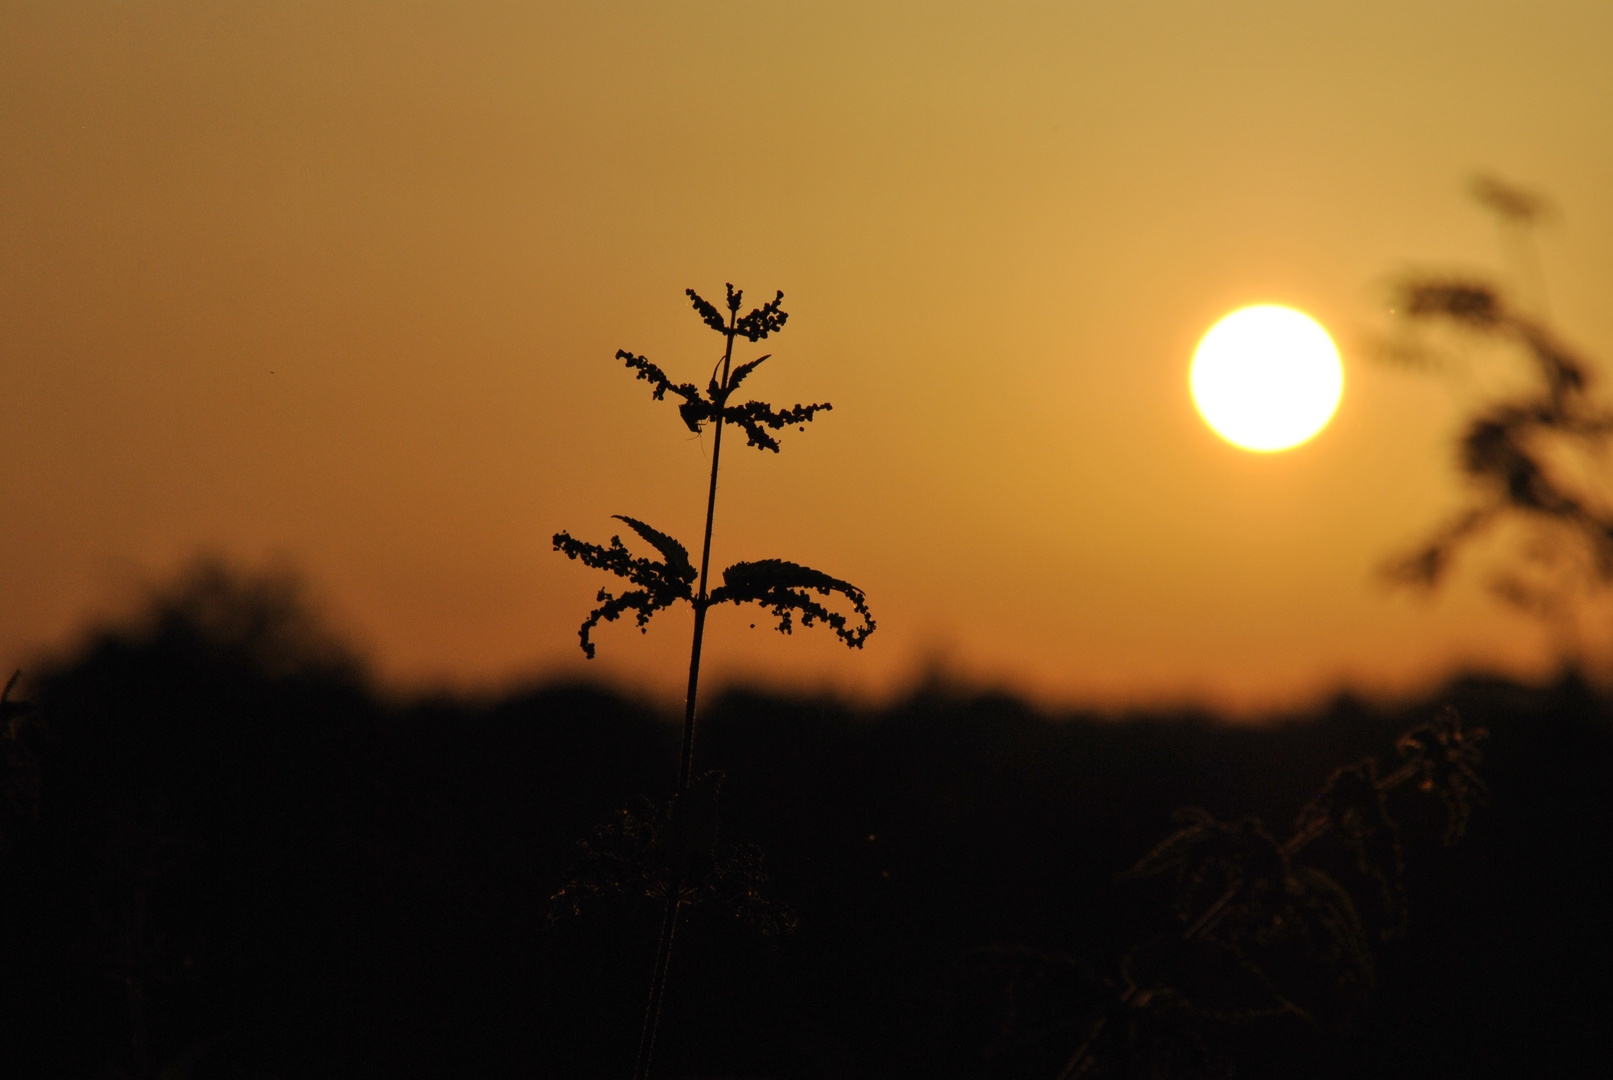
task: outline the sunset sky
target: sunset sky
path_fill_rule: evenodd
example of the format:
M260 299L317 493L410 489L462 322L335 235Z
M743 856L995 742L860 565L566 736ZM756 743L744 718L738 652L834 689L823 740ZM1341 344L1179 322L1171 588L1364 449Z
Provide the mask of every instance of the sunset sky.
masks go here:
M859 653L820 630L780 637L752 610L717 610L707 633L708 686L739 678L881 695L906 684L926 665L1056 702L1212 704L1250 710L1299 703L1339 686L1403 692L1473 662L1539 674L1549 638L1485 594L1480 561L1431 601L1385 589L1373 570L1460 504L1450 442L1474 382L1416 375L1373 361L1366 344L1389 327L1386 283L1406 268L1503 269L1496 228L1465 192L1481 170L1548 194L1559 211L1539 235L1552 317L1592 357L1613 359L1613 7L1603 2L708 3L12 3L0 4L0 598L0 662L23 665L201 554L302 570L333 621L395 686L494 688L535 676L588 672L672 696L686 675L689 614L605 628L590 666L575 635L605 578L550 550L555 530L605 542L628 513L698 546L710 449L612 358L619 347L648 355L677 378L703 382L723 343L687 309L686 286L716 298L730 280L757 303L783 289L789 326L736 358L775 354L744 389L775 404L834 403L776 456L726 443L713 563L775 556L811 564L865 588L880 628ZM1344 399L1331 425L1294 451L1259 456L1221 442L1195 414L1186 378L1195 343L1219 317L1257 302L1294 305L1328 327L1344 356Z

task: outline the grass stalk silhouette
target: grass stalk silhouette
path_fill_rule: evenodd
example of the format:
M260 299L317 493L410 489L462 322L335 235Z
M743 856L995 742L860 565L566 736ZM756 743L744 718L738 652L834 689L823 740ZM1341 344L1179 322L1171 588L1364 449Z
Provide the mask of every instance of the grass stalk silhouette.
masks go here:
M554 535L554 548L573 559L624 578L637 587L617 597L603 589L579 632L584 655L594 658L593 629L632 610L641 633L654 612L684 600L693 607L694 617L679 769L673 797L664 816L644 808L628 811L584 844L585 868L554 895L574 907L587 894L638 887L665 904L657 952L634 1071L635 1080L645 1080L650 1072L680 910L698 899L718 897L754 922L788 927L789 917L774 914L758 894L760 855L752 848L717 845L716 797L720 775L695 776L693 769L698 688L707 612L714 604L753 602L770 609L782 633L791 633L796 616L804 626L826 623L848 647L859 648L876 627L861 591L846 581L780 558L737 563L722 571L723 585L710 589L710 559L724 428L730 423L745 432L749 446L778 453L781 445L772 433L792 425L801 429L829 404L796 405L781 411L758 401L731 404L733 392L770 354L733 366L736 340L757 342L781 330L789 316L781 309L783 294L741 316L742 292L727 284L726 315L691 289L685 292L704 324L725 337L725 348L704 392L692 383L675 383L649 359L620 349L615 356L652 387L652 398L662 401L669 392L683 400L678 409L687 428L698 434L711 423L713 440L700 564L697 572L682 544L634 517L616 516L661 554L661 561L632 556L617 535L607 547L576 540L564 531ZM843 596L860 622L823 604L813 596Z

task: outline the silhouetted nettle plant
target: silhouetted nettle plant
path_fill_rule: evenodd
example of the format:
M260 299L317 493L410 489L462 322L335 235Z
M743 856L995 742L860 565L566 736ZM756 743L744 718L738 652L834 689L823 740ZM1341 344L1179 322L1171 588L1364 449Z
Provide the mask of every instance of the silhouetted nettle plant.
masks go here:
M1447 708L1435 721L1405 734L1396 742L1403 763L1382 777L1373 758L1335 770L1317 797L1302 809L1289 836L1280 842L1257 817L1226 823L1195 807L1177 812L1180 828L1121 877L1169 879L1175 929L1144 940L1124 957L1117 978L1102 978L1090 967L1062 958L1046 958L1040 966L1020 960L1011 973L1020 984L1031 980L1072 982L1080 1044L1059 1074L1060 1080L1081 1076L1222 1076L1232 1066L1213 1049L1215 1028L1265 1017L1289 1016L1314 1027L1345 1026L1361 1011L1376 981L1375 948L1403 932L1407 915L1402 883L1404 856L1400 827L1390 812L1389 795L1398 790L1437 798L1444 817L1443 843L1455 844L1466 828L1471 805L1488 794L1476 771L1485 730L1464 731L1454 710ZM1000 1042L1031 1042L1036 1034L1003 1030ZM1017 986L1004 987L1011 1000Z
M595 655L594 629L631 611L642 633L655 612L685 602L693 608L694 622L679 773L673 798L665 810L639 803L581 843L578 865L554 899L555 911L574 910L579 901L604 891L627 890L665 901L665 914L635 1075L647 1077L679 909L698 900L720 900L734 915L767 931L786 929L794 922L788 911L761 899L760 851L751 846L721 845L717 838L717 774L692 779L697 691L706 614L714 605L756 603L772 612L780 632L791 633L797 617L804 627L824 623L849 647L860 648L875 626L861 589L820 571L779 558L737 563L722 571L722 585L709 588L709 566L723 430L730 423L744 432L749 446L778 453L780 444L773 432L805 424L832 407L826 403L778 409L759 401L733 402L734 392L771 354L732 366L736 340L757 342L782 329L788 317L781 307L783 294L741 316L742 293L729 284L726 291L726 314L691 290L686 293L705 324L725 338L725 349L704 390L691 383L676 383L647 358L622 350L615 355L663 401L669 393L680 399L679 413L691 432L714 431L702 553L698 572L681 542L637 519L617 516L661 557L635 556L616 535L604 546L581 541L562 531L553 537L554 548L572 558L625 579L633 588L617 595L603 588L579 632L582 650L591 660ZM852 614L823 603L837 594Z
M1447 576L1459 550L1486 532L1509 523L1522 526L1525 538L1518 554L1489 583L1499 597L1540 617L1563 619L1573 595L1613 584L1613 482L1604 469L1613 431L1613 412L1594 398L1593 364L1573 350L1547 325L1542 298L1531 312L1512 292L1478 276L1411 274L1395 283L1392 304L1404 331L1382 350L1388 359L1420 367L1447 367L1489 347L1510 355L1523 383L1501 396L1485 402L1465 421L1457 459L1471 494L1470 503L1413 550L1392 560L1384 569L1390 580L1433 588ZM1544 200L1491 179L1480 179L1473 192L1499 219L1519 277L1540 279L1530 233L1545 211Z

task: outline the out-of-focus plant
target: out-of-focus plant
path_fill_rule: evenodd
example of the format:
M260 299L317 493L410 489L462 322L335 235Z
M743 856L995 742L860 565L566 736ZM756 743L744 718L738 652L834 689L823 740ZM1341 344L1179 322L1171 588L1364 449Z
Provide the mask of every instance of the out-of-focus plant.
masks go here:
M1549 210L1545 199L1491 178L1481 178L1472 186L1475 197L1498 218L1516 282L1508 288L1482 275L1417 272L1405 275L1393 284L1391 306L1400 323L1399 332L1382 344L1387 359L1420 368L1470 371L1480 355L1494 355L1506 364L1498 374L1505 387L1484 398L1464 421L1456 458L1468 491L1467 505L1432 531L1424 541L1389 561L1383 569L1390 581L1431 589L1446 580L1460 552L1485 535L1512 525L1520 543L1491 576L1490 587L1503 600L1565 629L1573 621L1577 600L1613 584L1613 474L1607 470L1613 443L1613 411L1598 397L1594 365L1551 327L1532 232ZM1532 304L1520 299L1528 291L1536 294Z
M1124 877L1172 876L1177 932L1138 945L1125 958L1108 1000L1085 1021L1085 1039L1059 1074L1060 1080L1087 1075L1176 1076L1186 1061L1208 1074L1217 1071L1201 1035L1213 1025L1287 1014L1315 1026L1346 1023L1362 1009L1376 981L1375 948L1403 931L1407 914L1402 888L1404 856L1398 824L1390 814L1388 796L1405 786L1438 799L1445 813L1444 844L1453 845L1465 831L1472 804L1488 796L1477 770L1485 729L1464 731L1454 710L1447 707L1437 719L1402 736L1395 745L1404 762L1383 777L1374 758L1336 769L1318 795L1302 809L1288 838L1279 842L1257 817L1226 823L1195 807L1178 812L1179 829L1133 866Z
M713 771L695 777L671 807L662 808L647 798L636 799L579 845L578 859L565 884L552 898L551 917L580 914L582 903L601 895L638 894L666 902L675 896L682 906L709 900L760 933L768 936L790 932L796 923L792 909L764 895L767 878L762 869L763 853L755 844L722 842L716 803L723 774Z
M1477 770L1485 730L1464 730L1455 711L1447 708L1430 723L1408 732L1396 742L1401 764L1384 776L1373 758L1336 769L1281 841L1258 817L1225 822L1196 807L1177 812L1180 828L1121 875L1123 880L1163 879L1169 896L1168 928L1147 935L1125 954L1112 978L1073 958L1020 951L1005 956L987 955L978 974L997 983L1007 1007L991 1053L1004 1054L1067 1037L1074 1045L1058 1074L1059 1080L1081 1077L1177 1078L1229 1076L1236 1064L1216 1048L1229 1028L1252 1021L1285 1017L1319 1030L1346 1028L1360 1015L1375 987L1378 951L1405 929L1403 817L1424 814L1414 803L1433 799L1447 847L1463 836L1472 805L1488 796ZM1030 1026L1018 1021L1018 998L1042 1001L1056 985L1063 1016L1042 1004Z
M616 515L661 557L635 556L617 535L605 546L579 541L563 530L553 537L554 548L572 558L625 579L633 588L617 595L603 588L578 634L585 656L595 657L594 629L631 611L642 633L655 612L682 602L693 607L694 623L678 779L669 806L634 805L580 844L579 864L553 899L553 910L574 910L579 901L603 891L635 891L664 902L665 912L635 1073L640 1080L648 1075L678 917L682 906L706 899L725 902L735 915L767 931L786 929L794 922L788 911L761 898L760 851L751 846L721 845L717 835L717 773L697 778L692 774L697 696L706 615L714 605L756 603L772 612L780 632L791 633L797 617L803 626L825 623L848 647L859 648L876 627L860 588L810 567L779 559L738 562L721 571L722 585L710 587L709 565L724 426L732 425L744 432L749 446L778 453L781 447L775 433L790 425L800 428L831 407L828 403L777 408L758 401L735 402L733 393L771 354L733 366L736 341L758 342L781 330L789 316L781 308L783 294L741 316L742 292L727 285L725 314L690 288L686 293L704 324L725 338L725 348L704 390L693 383L677 383L649 359L621 349L615 356L651 386L653 400L664 400L669 393L681 400L679 414L690 431L700 434L710 424L713 434L704 537L698 572L681 542L637 519ZM849 615L822 602L837 594L851 610Z

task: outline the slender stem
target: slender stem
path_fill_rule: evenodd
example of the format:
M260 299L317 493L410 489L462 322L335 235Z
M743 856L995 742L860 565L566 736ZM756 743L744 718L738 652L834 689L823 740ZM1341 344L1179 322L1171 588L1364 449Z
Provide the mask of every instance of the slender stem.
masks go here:
M634 1073L635 1080L647 1080L670 959L671 949L680 903L678 888L674 887L668 899L653 977L650 999L647 1005L640 1045Z
M716 419L698 593L693 605L695 615L680 767L673 805L676 814L676 801L688 788L692 773L695 720L699 670L708 600L708 575L720 457L723 419L720 412ZM635 1080L648 1080L660 1010L663 1001L680 902L681 881L669 882L670 889L634 1075ZM737 311L732 310L718 393L725 395L728 385Z
M681 795L691 779L699 670L706 614L708 607L708 576L723 427L723 419L720 411L716 419L698 592L694 605L695 617L686 703L684 732L677 792ZM730 330L722 366L722 377L719 385L721 393L726 393L734 338L731 330L738 313L730 312Z

